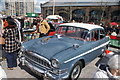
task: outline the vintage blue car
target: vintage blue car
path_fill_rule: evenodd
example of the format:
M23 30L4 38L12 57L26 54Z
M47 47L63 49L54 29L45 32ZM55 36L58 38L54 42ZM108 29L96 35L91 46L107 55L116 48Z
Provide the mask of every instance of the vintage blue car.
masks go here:
M37 75L41 75L45 77L49 78L53 80L62 80L60 79L76 80L79 76L81 72L82 68L84 68L86 64L90 63L93 60L98 56L99 56L104 53L104 51L109 43L109 37L106 37L105 32L103 28L97 25L81 23L63 23L65 24L60 24L56 30L56 34L53 36L48 36L32 40L29 41L22 44L23 57L21 59L22 64L25 65L30 68L33 72L37 73Z

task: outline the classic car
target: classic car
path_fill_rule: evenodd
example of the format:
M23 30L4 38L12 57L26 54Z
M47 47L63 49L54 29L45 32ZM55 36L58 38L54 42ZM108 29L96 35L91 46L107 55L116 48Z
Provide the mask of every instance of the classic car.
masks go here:
M104 53L104 51L109 43L109 37L106 36L104 30L101 26L91 24L79 23L63 23L58 26L56 30L56 34L53 36L48 36L32 40L29 41L22 44L22 48L23 56L21 59L21 61L22 65L26 65L28 67L34 72L38 75L43 76L45 77L43 78L49 78L53 80L61 80L65 79L72 80L76 80L79 76L81 72L82 68L84 68L86 64L90 63L93 60L98 56L99 56Z

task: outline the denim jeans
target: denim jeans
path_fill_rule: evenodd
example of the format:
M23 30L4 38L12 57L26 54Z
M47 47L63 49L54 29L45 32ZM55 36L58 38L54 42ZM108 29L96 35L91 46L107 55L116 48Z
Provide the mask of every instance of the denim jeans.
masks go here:
M17 66L17 52L13 52L11 53L6 53L7 63L8 68L18 67Z

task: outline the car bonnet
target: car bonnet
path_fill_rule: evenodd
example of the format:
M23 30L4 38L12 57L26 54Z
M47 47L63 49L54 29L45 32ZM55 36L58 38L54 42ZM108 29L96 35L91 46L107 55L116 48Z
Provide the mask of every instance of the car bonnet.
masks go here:
M32 44L31 46L27 47L27 49L36 53L48 59L52 59L50 58L55 57L53 56L61 52L62 51L66 50L70 48L73 48L73 44L78 44L78 40L72 39L65 37L61 39L56 38L52 38L46 37L48 38L39 39Z

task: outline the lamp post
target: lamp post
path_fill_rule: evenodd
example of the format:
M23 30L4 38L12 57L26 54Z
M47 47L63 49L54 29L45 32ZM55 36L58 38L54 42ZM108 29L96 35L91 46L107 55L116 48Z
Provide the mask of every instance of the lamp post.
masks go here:
M55 0L53 0L53 16L55 12Z

